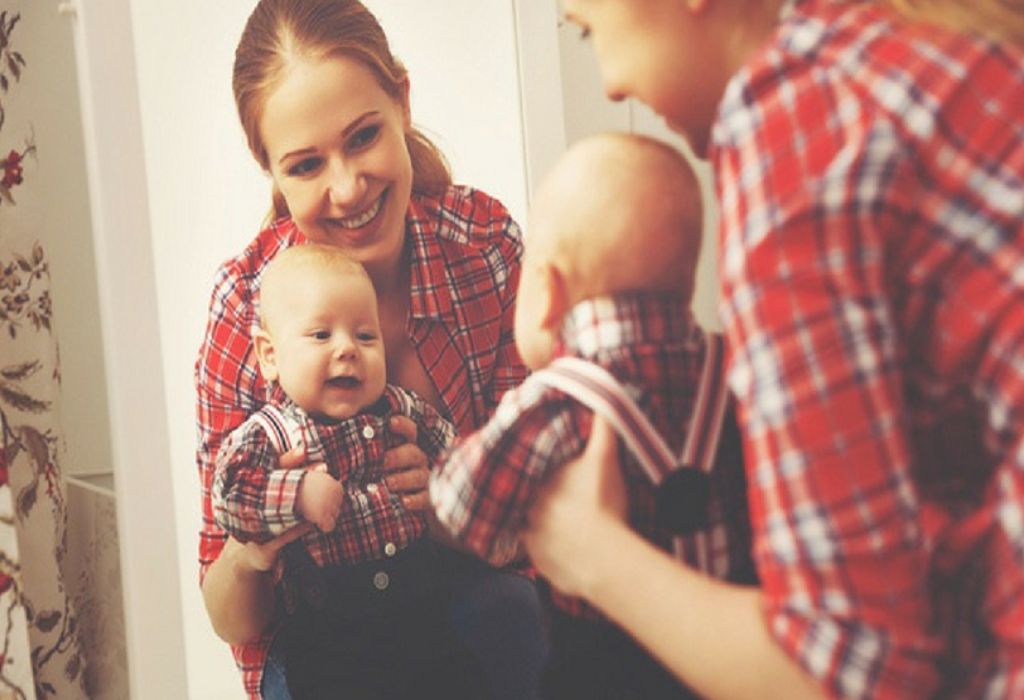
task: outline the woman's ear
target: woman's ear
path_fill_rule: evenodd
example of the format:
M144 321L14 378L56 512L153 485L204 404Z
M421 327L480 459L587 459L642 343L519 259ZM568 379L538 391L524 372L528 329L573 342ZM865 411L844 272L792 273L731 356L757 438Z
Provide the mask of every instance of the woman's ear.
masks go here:
M255 332L253 338L254 348L263 378L268 382L276 380L278 376L274 346L271 336L262 327Z

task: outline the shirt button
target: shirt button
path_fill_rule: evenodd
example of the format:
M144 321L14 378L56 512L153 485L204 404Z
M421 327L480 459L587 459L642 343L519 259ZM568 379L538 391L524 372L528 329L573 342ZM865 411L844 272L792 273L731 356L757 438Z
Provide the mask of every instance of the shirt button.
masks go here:
M385 571L379 571L373 575L373 584L376 589L380 591L383 591L387 589L390 583L390 577Z
M371 494L372 494L376 493L378 489L378 485L375 483L371 483L366 486L366 491Z
M366 440L370 440L374 438L375 434L375 430L372 426L366 425L362 430L362 435Z
M384 554L388 557L393 557L397 551L397 546L393 543L389 542L384 545Z

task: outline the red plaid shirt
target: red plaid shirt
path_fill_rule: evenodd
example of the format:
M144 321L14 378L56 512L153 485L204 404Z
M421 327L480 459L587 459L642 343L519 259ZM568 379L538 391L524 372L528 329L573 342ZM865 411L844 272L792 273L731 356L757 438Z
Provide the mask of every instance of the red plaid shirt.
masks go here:
M522 246L518 227L498 200L466 187L452 186L441 198L412 197L406 220L407 244L410 252L411 288L407 331L421 361L435 385L458 432L469 432L486 422L504 393L521 382L527 373L516 352L512 336L515 294L518 284ZM211 299L208 326L196 366L198 440L197 461L201 480L203 519L199 545L200 578L219 555L226 537L213 518L211 492L216 454L224 437L271 398L271 389L260 376L250 337L258 322L254 305L263 269L278 251L305 240L291 219L285 217L260 233L240 255L226 262L218 271ZM249 696L257 699L267 649L272 638L273 629L260 642L233 648Z
M712 153L721 208L723 318L730 343L729 383L737 396L745 441L757 564L769 627L779 643L834 696L855 698L1024 697L1024 52L929 26L908 24L874 3L810 0L786 6L777 34L727 86L713 135Z
M296 509L296 496L306 468L280 469L279 462L281 451L303 444L308 464L325 462L329 473L343 484L347 500L334 531L325 533L315 529L301 540L314 561L320 567L385 558L388 543L400 551L424 534L427 523L421 514L408 511L384 483L383 459L385 452L403 441L390 430L388 420L397 414L411 417L417 425L417 442L432 464L454 439L454 428L423 399L399 387L388 385L381 399L352 418L335 422L316 422L290 400L272 410L266 405L225 438L218 452L212 497L216 522L239 541L266 541L303 521Z
M593 412L574 398L531 377L506 395L491 421L479 431L458 441L447 460L431 475L430 494L438 519L458 541L494 564L505 563L514 553L525 515L553 470L583 452L589 437ZM604 367L620 382L676 454L683 446L705 357L707 336L692 318L687 304L660 294L630 293L584 301L574 306L562 324L558 356L580 357ZM712 512L727 523L724 561L727 575L740 576L749 571L749 540L741 459L712 469ZM655 522L655 487L633 455L623 447L621 456L629 503L631 527L668 552L673 550L673 533ZM569 614L597 618L599 614L581 601L552 592L553 603Z

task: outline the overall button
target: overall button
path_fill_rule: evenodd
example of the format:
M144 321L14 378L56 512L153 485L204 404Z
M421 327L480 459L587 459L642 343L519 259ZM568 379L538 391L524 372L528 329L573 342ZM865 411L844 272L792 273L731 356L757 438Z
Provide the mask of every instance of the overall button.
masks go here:
M370 440L374 438L376 433L372 426L366 425L362 430L362 435L366 440Z
M384 547L384 554L388 557L392 557L397 553L397 548L395 544L391 542L387 542Z
M372 494L376 493L378 489L378 485L375 483L371 483L366 486L366 491L371 494Z
M376 589L380 591L383 591L387 589L390 583L390 577L385 571L379 571L373 575L373 584Z

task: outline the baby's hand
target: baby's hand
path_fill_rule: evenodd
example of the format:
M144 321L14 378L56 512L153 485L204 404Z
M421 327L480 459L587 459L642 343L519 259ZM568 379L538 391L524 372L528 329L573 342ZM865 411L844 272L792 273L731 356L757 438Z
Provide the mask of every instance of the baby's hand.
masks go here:
M321 531L326 533L334 530L344 502L344 491L341 483L328 474L321 471L310 471L305 475L300 483L297 495L297 508L301 516L307 521L314 523Z

